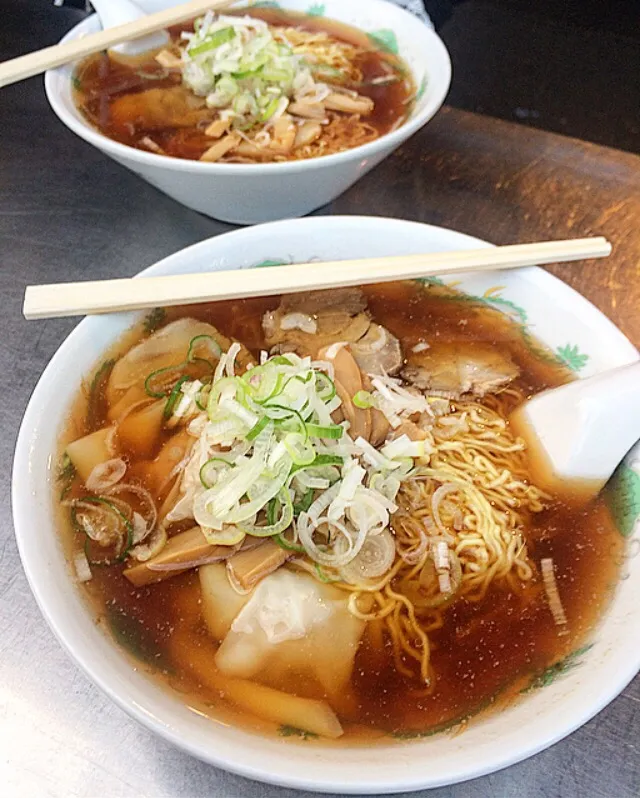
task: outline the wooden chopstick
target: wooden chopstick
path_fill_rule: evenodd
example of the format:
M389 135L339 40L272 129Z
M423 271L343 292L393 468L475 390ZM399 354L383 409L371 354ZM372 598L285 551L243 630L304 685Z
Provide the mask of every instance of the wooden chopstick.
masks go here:
M209 10L218 10L236 4L239 0L193 0L159 12L148 15L137 20L83 37L64 44L54 45L26 55L0 63L0 87L14 83L45 71L107 49L122 42L135 39L185 21Z
M487 248L473 250L292 265L253 269L249 277L244 269L195 274L187 274L137 279L132 278L34 286L27 286L23 310L26 319L35 319L95 314L191 304L235 298L273 295L425 277L446 274L513 268L609 256L611 244L603 237L589 238Z

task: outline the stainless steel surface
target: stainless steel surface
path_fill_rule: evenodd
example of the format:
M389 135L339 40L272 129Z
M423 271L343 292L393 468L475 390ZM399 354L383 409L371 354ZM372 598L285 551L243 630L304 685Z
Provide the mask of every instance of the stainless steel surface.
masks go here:
M74 665L47 627L36 606L22 572L13 535L10 505L10 469L18 425L31 391L48 360L75 322L59 320L27 323L20 314L24 286L29 283L125 276L184 246L230 229L178 206L76 138L55 120L46 103L39 78L0 91L0 298L2 309L0 333L0 372L3 382L0 422L0 795L12 798L218 798L234 796L253 798L293 798L300 793L250 782L195 761L137 725L102 695ZM640 763L637 742L640 730L640 679L636 679L616 701L580 730L547 751L502 772L461 785L429 792L429 798L634 798L640 794ZM2 59L53 42L81 16L77 11L55 9L45 0L4 0L0 53ZM366 213L369 209L365 180L337 204L342 213ZM398 186L397 205L392 192L386 197L386 214L412 216Z

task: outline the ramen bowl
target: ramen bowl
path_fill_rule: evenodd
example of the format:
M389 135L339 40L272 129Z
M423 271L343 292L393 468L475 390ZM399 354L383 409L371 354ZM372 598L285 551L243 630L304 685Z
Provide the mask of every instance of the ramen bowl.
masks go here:
M314 159L266 164L242 164L206 163L175 158L144 151L113 141L88 123L77 108L72 95L72 65L48 72L45 78L46 93L53 110L64 124L82 138L166 194L189 208L227 222L249 224L304 215L333 200L374 167L430 120L442 105L450 84L451 66L445 46L433 30L413 15L383 0L329 0L322 4L312 4L310 0L288 0L283 5L287 10L318 13L360 29L400 56L411 70L417 90L417 98L410 117L398 128L366 144L334 154ZM62 41L69 41L100 30L100 22L94 14L72 29ZM151 13L175 4L169 0L140 0L140 6Z
M638 539L634 509L640 478L634 470L640 451L632 452L609 488L613 513L628 554L620 578L603 617L580 649L533 678L525 696L496 712L478 716L461 735L442 733L408 740L387 736L368 745L343 746L314 740L268 737L212 721L188 708L181 697L148 678L99 628L67 564L54 519L51 458L77 388L110 345L140 317L129 313L84 319L60 347L39 381L25 414L18 440L13 475L13 503L16 535L24 568L42 612L63 646L94 683L134 719L183 750L211 764L254 779L301 789L340 793L387 793L439 786L473 778L513 764L557 742L598 713L623 689L640 668L640 630L636 621L640 594L640 560L631 556ZM315 259L328 260L477 248L488 244L448 230L399 220L359 217L330 217L285 221L229 233L185 249L144 271L143 276L191 273ZM456 277L464 291L510 314L581 377L638 360L638 352L600 312L572 289L539 268ZM118 719L106 713L104 723L113 723L113 740L121 733Z

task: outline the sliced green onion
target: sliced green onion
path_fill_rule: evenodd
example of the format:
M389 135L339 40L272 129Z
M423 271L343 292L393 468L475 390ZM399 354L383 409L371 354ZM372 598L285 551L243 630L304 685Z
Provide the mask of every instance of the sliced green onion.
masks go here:
M333 399L336 394L336 389L335 384L326 373L317 371L315 374L316 382L316 390L318 395L325 403Z
M233 466L230 462L222 457L213 457L203 464L199 472L200 480L204 488L208 489L214 485L217 480L220 464L229 467Z
M313 467L330 465L333 466L341 466L344 462L344 458L340 456L336 455L324 454L318 454L312 464Z
M202 532L208 543L215 545L226 545L231 546L242 542L246 534L238 527L233 525L224 525L221 530L216 530L205 527L202 527Z
M157 398L165 398L175 384L176 380L180 378L182 371L182 364L166 367L157 370L149 374L145 380L144 387L145 391L150 397Z
M357 408L364 409L368 409L374 406L373 398L370 392L362 390L359 390L352 398L353 403Z
M245 382L239 377L224 377L213 384L210 390L207 409L210 419L218 406L218 400L221 394L226 388L233 387L234 389L233 398L238 398L239 391L243 399L248 387Z
M289 541L284 537L284 533L280 533L273 536L272 538L275 543L285 550L301 554L305 553L304 547Z
M306 426L306 430L309 437L315 437L336 440L341 438L344 433L344 428L339 425L324 426L308 423Z
M173 387L164 407L163 414L163 419L169 419L172 415L181 393L181 386L190 379L188 376L184 375L179 378Z
M245 373L242 378L252 393L252 399L256 402L261 404L267 401L281 391L282 377L275 368L269 365L256 366Z
M279 404L271 403L263 405L263 410L275 423L280 425L288 431L299 431L305 438L308 437L305 422L301 415L297 410ZM296 428L292 430L289 429L289 424L296 421ZM282 422L287 422L286 425ZM273 411L276 411L275 415Z
M265 428L270 421L270 419L266 416L262 416L259 420L251 429L247 434L246 438L249 442L255 440L258 436Z
M210 385L205 383L195 397L195 402L198 408L202 411L206 411L210 389ZM203 399L203 394L204 396L204 402Z
M319 563L314 563L315 568L317 576L319 580L326 584L330 584L339 580L328 577L324 572L322 568Z
M280 97L277 97L271 100L264 110L260 115L260 121L265 122L269 120L277 110L279 105Z
M189 55L193 57L208 52L233 39L236 36L234 28L230 26L219 30L207 36L201 44L188 48Z
M123 526L125 531L124 542L119 553L115 557L114 562L122 562L126 557L133 544L133 538L134 530L131 522L114 503L101 497L89 496L85 496L78 500L80 502L105 506L114 513ZM109 560L103 561L92 558L91 553L91 544L100 545L94 542L86 532L85 528L81 525L77 518L77 509L75 503L71 508L71 519L73 527L86 534L85 549L85 553L90 564L100 565L101 564L106 565L111 564Z
M192 362L195 360L206 360L206 358L196 357L195 352L197 348L206 342L207 345L216 359L219 360L222 354L222 349L216 340L210 335L203 334L194 337L190 342L187 354L187 362Z
M279 355L269 359L269 363L276 365L290 366L290 367L295 365L290 359L283 355Z
M266 508L266 516L267 524L271 526L276 523L276 519L277 507L279 503L277 498L275 497L269 501Z
M293 76L292 71L270 67L268 68L263 68L262 73L262 78L269 82L274 82L279 84L290 81Z
M418 440L414 441L409 439L407 435L401 435L401 436L384 445L380 450L381 455L392 460L399 458L413 458L425 456L425 444L424 440Z
M105 390L116 360L110 359L104 362L96 372L90 385L87 406L87 427L91 430L95 429L103 420L105 408Z
M294 503L293 507L294 511L294 516L296 517L302 512L307 512L313 501L315 493L313 489L308 489L301 498L299 502Z
M283 443L292 460L295 465L309 465L314 462L316 453L313 447L303 435L299 433L288 433L283 440Z
M263 67L261 66L255 69L239 72L232 73L232 77L237 80L239 80L255 78L261 75Z
M317 454L313 462L308 465L294 466L292 469L292 474L303 469L308 469L325 466L342 466L344 462L344 458L338 455L322 454Z
M279 502L282 509L280 518L272 523L265 526L260 526L246 522L241 522L237 524L239 528L249 535L256 537L271 537L281 533L289 527L293 519L293 507L288 489L282 489L278 495Z

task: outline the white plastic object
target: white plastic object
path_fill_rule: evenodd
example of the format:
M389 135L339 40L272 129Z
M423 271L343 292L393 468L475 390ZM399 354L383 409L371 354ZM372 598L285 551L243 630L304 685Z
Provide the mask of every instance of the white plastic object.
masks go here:
M534 482L562 496L576 495L583 499L598 492L606 482L631 446L640 439L640 361L614 369L540 393L516 410L511 420L514 430L526 440L530 453L530 467Z
M103 29L114 27L145 17L147 13L131 0L91 0L91 3L100 19ZM138 39L115 45L112 49L119 53L129 56L135 56L151 50L158 49L167 45L171 38L167 31L161 30Z

